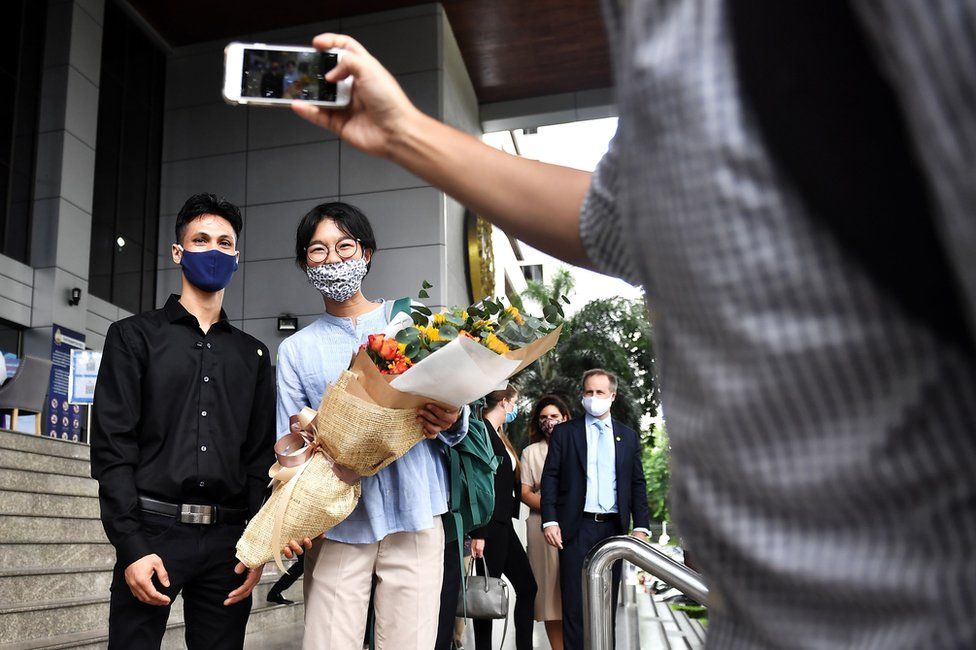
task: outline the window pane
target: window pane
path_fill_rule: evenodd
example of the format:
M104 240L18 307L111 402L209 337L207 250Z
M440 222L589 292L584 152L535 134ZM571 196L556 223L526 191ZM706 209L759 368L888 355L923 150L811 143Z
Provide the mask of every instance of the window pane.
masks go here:
M158 204L164 84L165 56L114 3L106 3L102 53L102 73L100 90L93 213L93 230L98 230L91 243L90 289L92 293L132 312L137 312L152 308L155 301L156 250L158 226Z

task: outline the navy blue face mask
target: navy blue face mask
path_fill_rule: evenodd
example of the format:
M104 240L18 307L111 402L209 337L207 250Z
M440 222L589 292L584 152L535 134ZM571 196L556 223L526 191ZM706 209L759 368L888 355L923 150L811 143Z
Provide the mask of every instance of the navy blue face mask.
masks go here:
M203 291L212 293L224 289L229 283L238 266L238 259L236 254L230 255L214 248L204 252L191 252L179 247L183 253L181 263L184 275L189 282Z

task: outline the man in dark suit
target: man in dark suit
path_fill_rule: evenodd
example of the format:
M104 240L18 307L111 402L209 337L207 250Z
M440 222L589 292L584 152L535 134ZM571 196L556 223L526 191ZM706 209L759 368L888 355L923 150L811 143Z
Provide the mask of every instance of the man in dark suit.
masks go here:
M544 533L548 543L560 549L559 557L563 618L564 643L567 650L583 649L582 570L584 558L590 549L603 539L628 532L633 519L633 535L644 540L649 533L649 514L638 433L610 417L610 408L616 396L617 380L613 374L601 369L593 369L583 375L583 405L586 415L557 426L553 431L541 483L541 509ZM613 567L613 595L615 604L620 578L620 562Z

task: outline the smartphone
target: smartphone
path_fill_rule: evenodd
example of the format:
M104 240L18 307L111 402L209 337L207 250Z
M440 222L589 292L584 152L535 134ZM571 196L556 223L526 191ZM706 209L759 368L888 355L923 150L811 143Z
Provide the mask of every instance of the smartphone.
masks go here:
M275 105L287 105L296 100L306 101L312 104L329 107L345 107L350 101L352 79L348 78L338 83L328 83L324 76L337 65L345 51L338 49L320 51L311 47L272 45L253 43L231 42L225 49L225 73L223 95L227 102L238 104Z

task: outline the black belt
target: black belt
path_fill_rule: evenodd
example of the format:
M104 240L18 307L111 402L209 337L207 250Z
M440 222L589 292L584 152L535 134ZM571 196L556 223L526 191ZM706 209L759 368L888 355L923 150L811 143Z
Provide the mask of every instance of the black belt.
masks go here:
M619 521L619 513L600 513L584 512L582 517L598 522Z
M141 509L146 512L176 518L183 523L204 525L217 524L235 524L244 523L247 519L247 510L242 508L228 508L223 506L194 504L177 504L158 500L140 495L138 498Z

